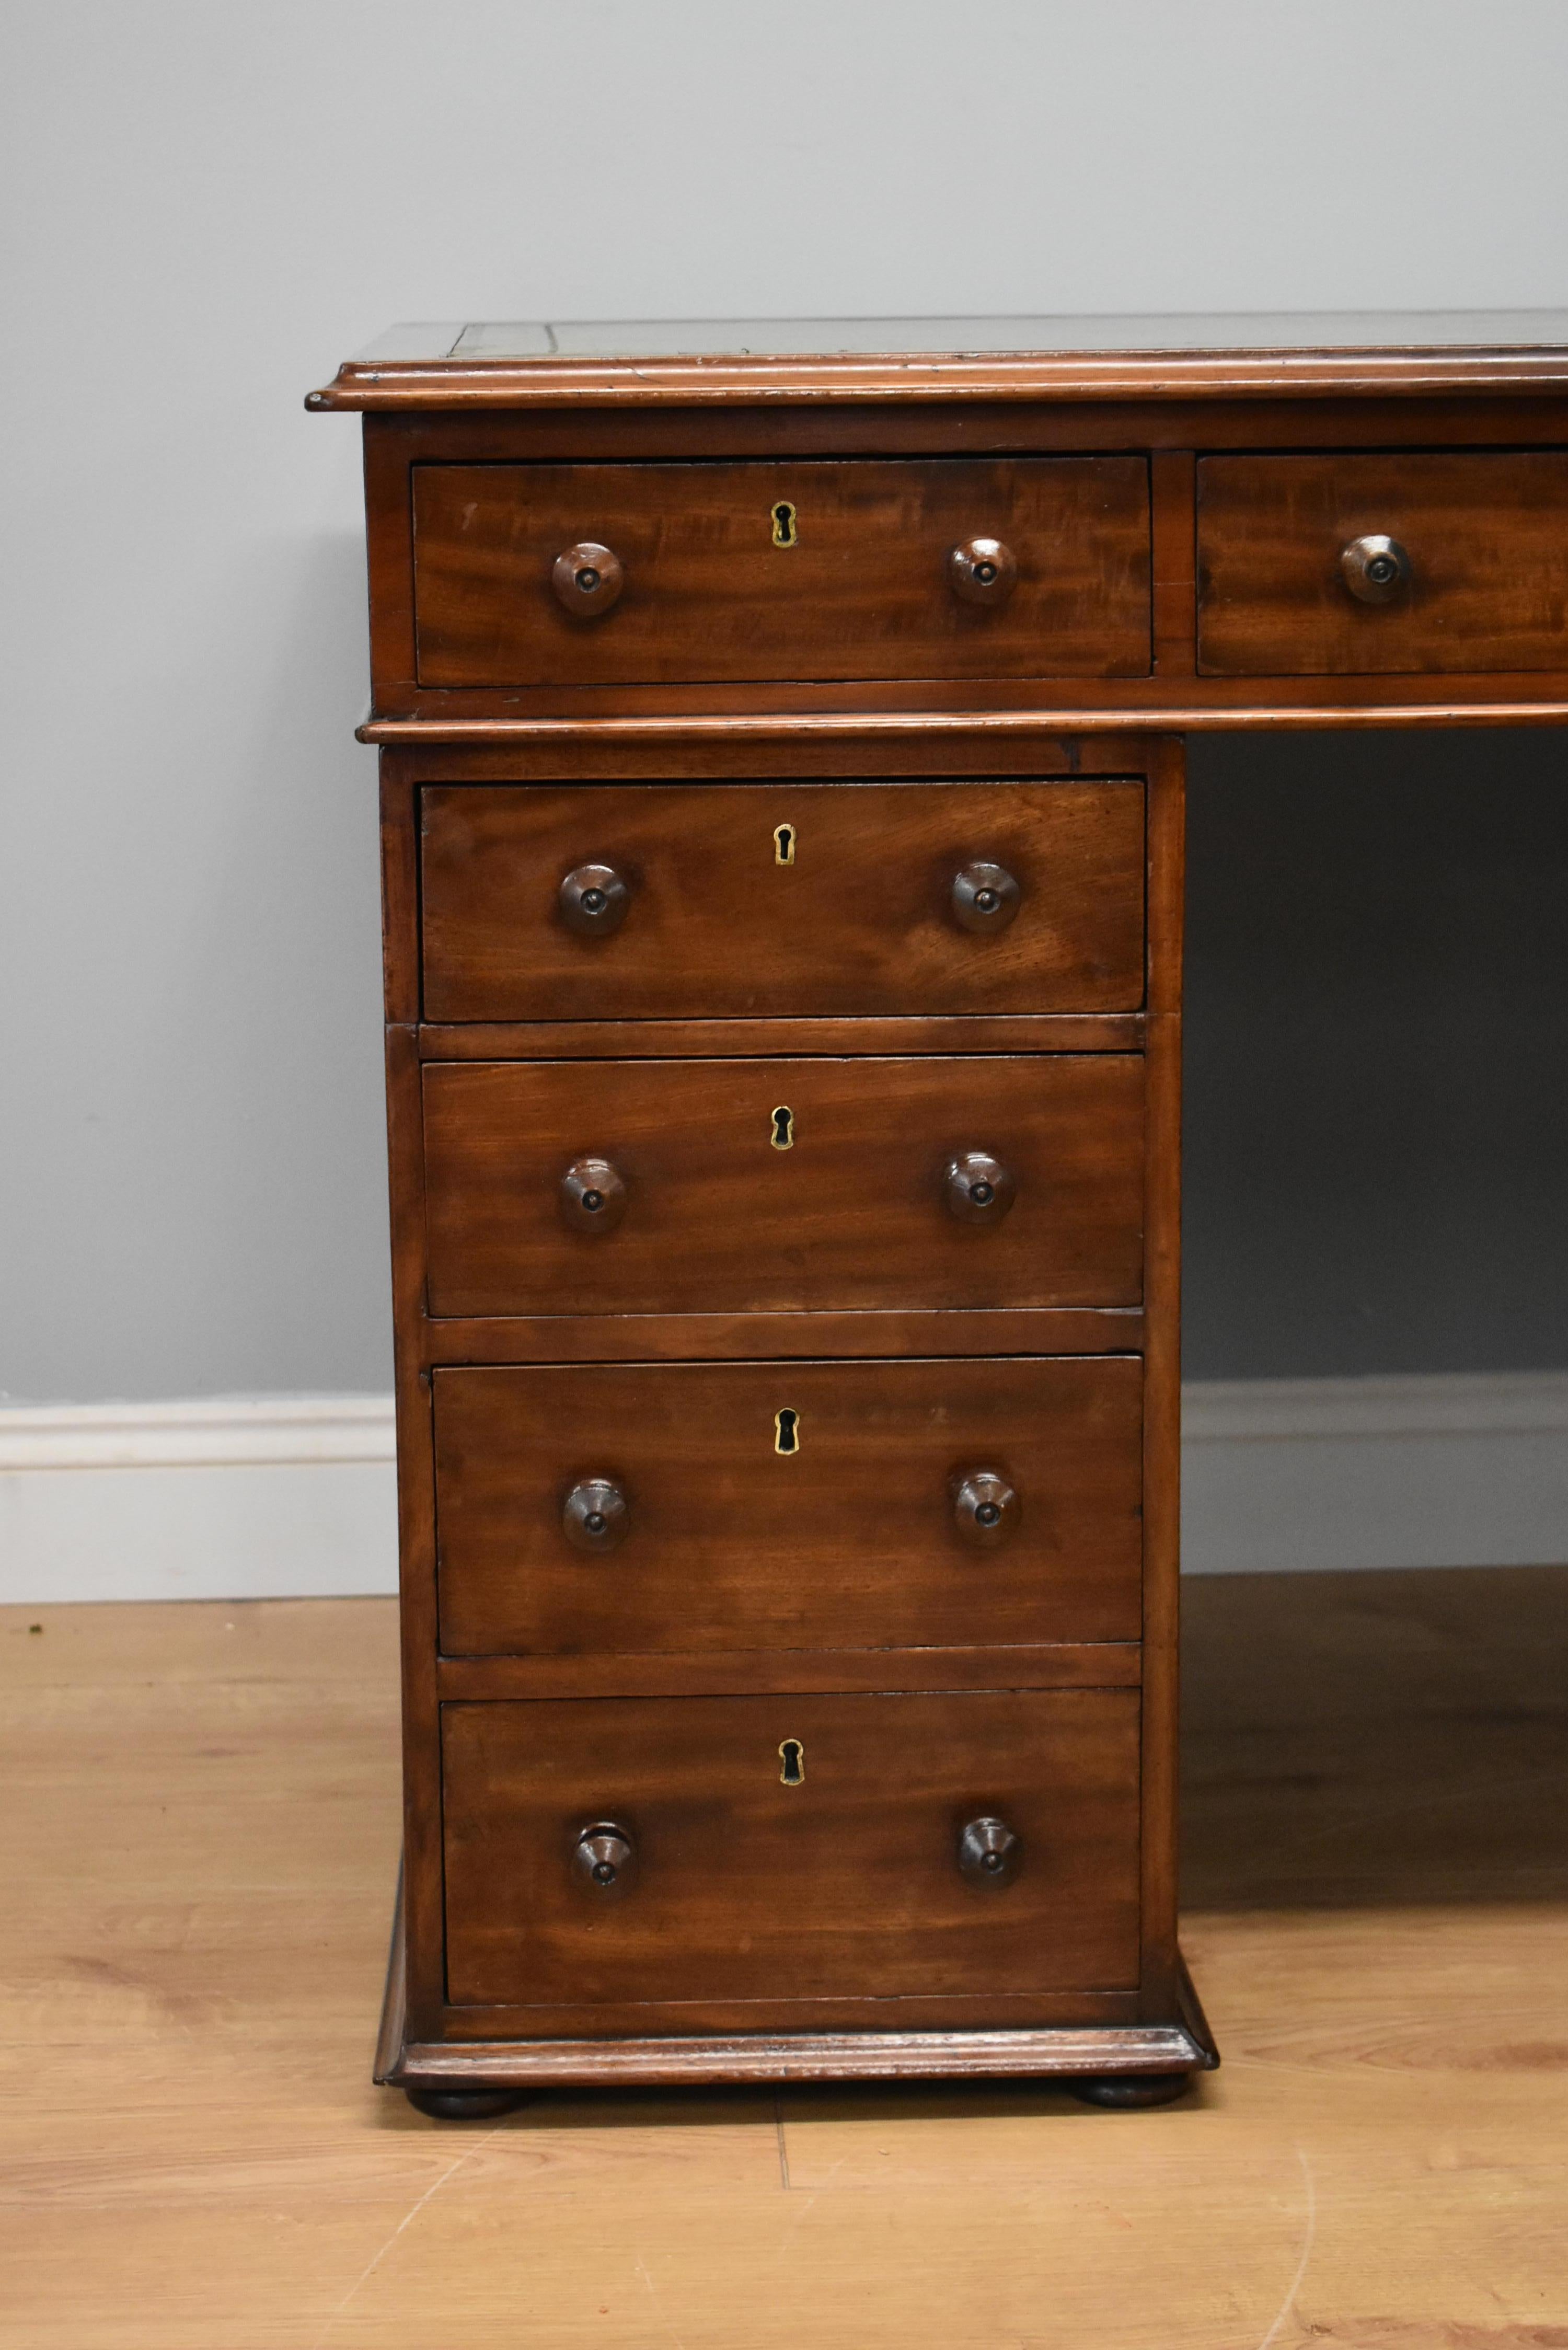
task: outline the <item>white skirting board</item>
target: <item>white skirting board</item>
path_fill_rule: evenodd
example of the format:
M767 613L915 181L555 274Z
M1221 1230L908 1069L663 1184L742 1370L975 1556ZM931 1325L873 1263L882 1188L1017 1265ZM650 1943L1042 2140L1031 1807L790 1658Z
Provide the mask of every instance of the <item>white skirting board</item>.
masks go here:
M1218 1573L1568 1563L1568 1371L1199 1383L1184 1389L1182 1552L1187 1571Z
M298 1396L286 1399L0 1408L0 1600L28 1605L82 1600L342 1596L388 1592L397 1586L392 1411L389 1399ZM1183 1559L1191 1573L1568 1563L1568 1372L1209 1383L1189 1386L1185 1397Z
M389 1397L303 1397L0 1409L0 1601L27 1603L124 1599L220 1599L383 1593L397 1589L393 1415Z

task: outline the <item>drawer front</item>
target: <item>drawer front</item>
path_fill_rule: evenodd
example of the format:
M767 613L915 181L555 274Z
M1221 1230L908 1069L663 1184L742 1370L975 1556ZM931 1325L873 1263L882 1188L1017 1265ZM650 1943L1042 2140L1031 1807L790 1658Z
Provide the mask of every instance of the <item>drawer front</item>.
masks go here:
M926 1996L1132 1988L1137 1981L1137 1692L1096 1691L465 1703L442 1709L449 1998L456 2004L573 2004L636 2001ZM1000 1823L963 1846L964 1829L977 1822ZM1002 1862L992 1875L981 1864L988 1849Z
M1144 793L1139 780L1089 783L431 788L422 795L421 889L425 1016L435 1021L1136 1011L1144 1002Z
M1213 675L1509 671L1568 669L1568 453L1461 452L1407 455L1214 456L1199 462L1199 668Z
M1149 498L1146 460L1117 456L1034 459L703 464L422 464L412 469L418 681L437 688L826 680L1143 675L1150 669ZM953 573L953 551L979 539L1002 542L992 581Z
M1140 1637L1141 1364L1117 1359L448 1368L434 1373L441 1638L446 1654L836 1649L1136 1640Z
M432 1314L489 1315L1137 1305L1141 1295L1143 1062L1131 1055L553 1064L435 1064L424 1069L429 1297Z

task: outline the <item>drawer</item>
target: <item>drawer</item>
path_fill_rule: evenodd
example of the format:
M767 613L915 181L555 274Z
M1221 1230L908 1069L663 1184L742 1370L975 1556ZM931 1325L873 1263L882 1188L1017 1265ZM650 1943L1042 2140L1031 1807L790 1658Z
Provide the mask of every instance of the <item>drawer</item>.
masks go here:
M425 687L455 688L821 680L1146 675L1150 668L1149 499L1147 461L1137 456L943 461L608 464L420 464L412 470L417 678ZM977 567L954 567L954 551L980 539L1002 545Z
M1568 453L1465 452L1400 455L1269 455L1206 457L1199 464L1199 670L1212 675L1513 671L1568 669Z
M1140 780L1085 783L429 788L422 795L421 889L425 1016L437 1021L1136 1011L1144 1003L1144 791Z
M1141 1055L1085 1055L428 1065L423 1076L430 1309L438 1316L1137 1305L1141 1295L1143 1069Z
M441 1638L444 1653L710 1652L750 1648L833 1649L1137 1640L1141 1630L1141 1364L1134 1357L1088 1359L450 1368L433 1374Z
M1136 1690L461 1703L442 1709L448 1995L454 2004L571 2004L639 2001L927 1996L1133 1988L1137 1981L1138 1700ZM990 1874L979 1864L989 1849L1002 1864Z

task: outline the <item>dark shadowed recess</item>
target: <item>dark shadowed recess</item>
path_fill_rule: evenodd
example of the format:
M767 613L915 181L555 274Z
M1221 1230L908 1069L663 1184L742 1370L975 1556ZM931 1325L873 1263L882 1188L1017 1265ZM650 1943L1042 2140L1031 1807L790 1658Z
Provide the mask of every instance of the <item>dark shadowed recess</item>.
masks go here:
M1185 1126L1185 1371L1189 1379L1555 1368L1568 1364L1568 730L1543 728L1190 739Z

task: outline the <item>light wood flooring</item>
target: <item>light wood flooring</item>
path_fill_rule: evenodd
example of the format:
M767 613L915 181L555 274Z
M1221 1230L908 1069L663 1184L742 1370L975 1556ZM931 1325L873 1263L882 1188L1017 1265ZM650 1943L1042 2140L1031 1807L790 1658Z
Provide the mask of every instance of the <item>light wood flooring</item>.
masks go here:
M1187 1949L1226 2062L1189 2103L1145 2116L1094 2113L1042 2086L556 2099L479 2128L430 2124L368 2081L397 1852L394 1614L379 1601L0 1610L0 2342L15 2350L1568 2350L1568 1569L1199 1580L1188 1588Z

